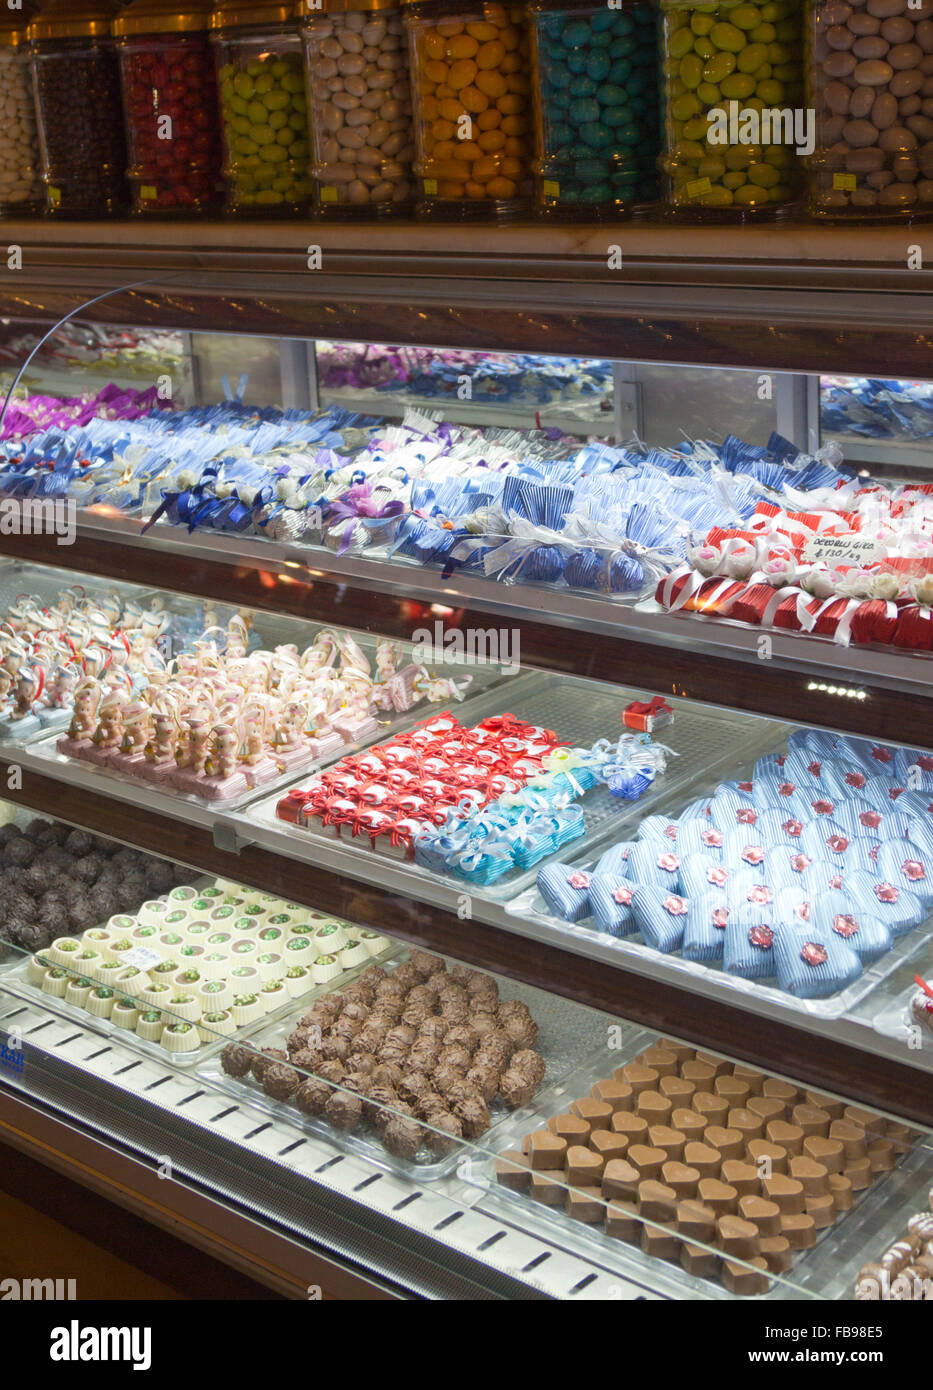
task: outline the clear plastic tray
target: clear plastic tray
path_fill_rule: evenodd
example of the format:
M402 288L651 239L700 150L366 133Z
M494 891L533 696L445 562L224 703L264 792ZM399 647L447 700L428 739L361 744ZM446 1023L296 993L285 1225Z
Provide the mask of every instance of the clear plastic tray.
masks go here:
M467 1144L438 1160L425 1147L412 1163L389 1154L374 1131L368 1128L350 1134L338 1131L323 1118L303 1116L292 1104L271 1100L257 1083L228 1077L214 1061L197 1074L241 1101L254 1105L277 1117L301 1126L350 1153L359 1154L378 1167L424 1182L439 1178L457 1169L464 1158L475 1157L492 1146L499 1147L499 1136L511 1127L514 1117L532 1113L528 1106L510 1112L498 1097L490 1105L491 1128L473 1145ZM546 1073L531 1104L535 1108L560 1095L562 1083L585 1059L602 1052L611 1018L559 996L494 975L503 999L517 999L526 1004L540 1028L535 1046L546 1062ZM255 1047L282 1047L294 1023L294 1018L264 1029L250 1040ZM409 957L405 954L380 963L389 971ZM293 1011L296 1019L306 1008Z
M121 771L62 754L56 746L62 731L29 743L30 756L61 768L81 769L83 785L106 794L114 784L133 788L142 794L146 806L172 814L172 806L190 804L219 815L238 810L259 798L274 794L276 798L298 778L306 778L317 770L408 728L450 706L445 702L432 704L422 701L410 710L400 713L392 711L378 712L374 717L377 727L356 740L348 742L318 758L310 756L300 768L292 768L258 786L226 799L208 799L133 777ZM471 671L475 683L485 690L506 680L495 667L488 666ZM354 637L373 664L378 639L353 633Z
M590 599L620 607L632 607L651 598L657 587L657 580L647 579L639 588L617 593L598 588L574 587L562 579L555 581L532 580L520 575L514 580L508 579L502 580L488 577L483 568L474 566L457 570L455 574L480 586L492 593L500 589L521 586L531 594L556 593ZM362 559L383 564L389 570L429 569L440 575L444 562L439 560L422 561L399 552L390 553L390 546L383 544L366 547L360 554ZM318 542L297 542L298 548L333 554L333 549ZM505 543L509 536L501 535L494 538L497 543ZM547 606L543 601L537 600L541 607Z
M237 1029L236 1033L228 1037L218 1035L194 1051L186 1053L173 1053L162 1047L160 1043L140 1038L135 1032L117 1027L109 1019L99 1018L83 1008L45 994L26 977L29 958L19 954L16 963L0 969L0 990L35 1004L39 1003L61 1016L108 1037L117 1036L121 1042L147 1055L159 1058L162 1062L182 1068L193 1068L222 1049L228 1043L252 1039L258 1031L272 1027L279 1021L298 1011L303 1012L319 997L334 987L333 981L325 985L314 985L298 998L290 998L276 1009L253 1023ZM362 965L349 969L337 979L341 987L348 984L371 963L385 964L392 952L385 952ZM198 888L210 886L214 883L213 877L205 877L191 885Z
M10 606L19 594L34 594L47 603L55 601L64 590L77 585L90 594L112 592L143 607L151 606L154 601L179 619L191 613L200 602L206 607L207 601L192 599L154 589L145 588L123 581L102 579L66 569L58 570L0 558L0 622L4 618ZM36 727L24 735L21 724L0 717L0 744L11 747L31 747L42 740L61 736L71 721L70 707L53 727ZM234 605L214 603L210 605L221 623L227 622L237 611Z
M754 1301L796 1298L802 1292L827 1299L851 1296L859 1266L875 1256L869 1242L877 1235L878 1255L903 1232L897 1222L906 1214L927 1208L933 1153L922 1139L912 1142L891 1173L879 1177L868 1189L856 1194L852 1209L838 1218L830 1228L817 1232L816 1245L795 1255L790 1271L773 1280L769 1292L755 1296ZM541 1206L526 1195L501 1186L496 1179L493 1158L471 1179L487 1186L482 1208L500 1215L521 1210L523 1226L539 1212L537 1223L543 1236L554 1238L555 1228L621 1274L636 1275L656 1287L656 1277L663 1272L670 1296L677 1299L734 1299L719 1281L689 1275L676 1264L646 1254L638 1247L606 1236L600 1228L575 1220L559 1208ZM658 1034L623 1024L617 1046L591 1058L554 1090L554 1098L568 1102L589 1094L591 1086L660 1040ZM560 1111L543 1103L552 1098L540 1095L499 1132L500 1150L521 1147L522 1137Z
M922 1046L933 1049L933 1034L914 1022L910 1013L910 1001L919 990L917 984L910 984L871 1017L871 1026L876 1032L894 1039L908 1047L916 1047L918 1036ZM929 977L922 972L918 971L925 978Z
M540 867L554 858L569 859L633 835L638 823L675 792L684 790L710 770L726 770L738 755L752 759L778 746L789 727L775 721L677 702L674 723L658 732L657 740L678 755L668 758L667 769L636 802L615 798L605 786L596 786L575 801L583 811L585 833L527 869L513 868L492 884L480 884L462 876L436 874L411 861L405 868L420 879L450 887L464 886L476 898L497 901L508 899L534 883ZM644 693L626 687L598 685L575 677L538 672L508 678L494 690L474 695L450 711L464 724L474 724L492 715L508 712L529 722L556 730L560 738L579 746L589 746L602 737L614 738L625 731L621 723L622 709ZM371 863L375 857L402 858L402 852L377 843L377 847L321 827L317 821L308 830L277 818L278 795L253 801L246 817L302 842L323 847L333 843Z
M928 944L933 936L933 914L921 925L897 940L891 950L870 966L847 988L824 999L801 999L778 988L776 983L767 984L726 973L719 964L693 962L673 953L663 953L646 944L638 934L620 939L587 924L590 919L569 923L551 914L537 887L530 887L505 907L507 914L540 923L577 939L595 942L619 954L620 965L629 957L649 962L663 960L665 967L684 972L685 976L733 994L738 993L760 1004L774 1003L815 1017L836 1018L846 1014L870 995L881 982ZM720 777L704 775L696 778L687 790L693 799L712 792ZM567 862L580 869L591 870L597 861L592 857L580 858L578 842L565 857ZM686 803L682 795L676 800L666 797L657 809L675 820ZM736 768L736 758L729 758L729 779L743 780L751 775L751 767L746 763Z
M831 652L840 652L840 645L832 635L790 628L765 629L759 624L725 615L665 607L650 595L639 595L636 603L641 613L662 614L682 622L692 621L702 626L736 628L765 635L771 630L823 649L828 663L832 661ZM933 661L933 655L928 651L894 646L890 643L874 642L859 642L856 648L901 657L907 656L912 660L927 662Z

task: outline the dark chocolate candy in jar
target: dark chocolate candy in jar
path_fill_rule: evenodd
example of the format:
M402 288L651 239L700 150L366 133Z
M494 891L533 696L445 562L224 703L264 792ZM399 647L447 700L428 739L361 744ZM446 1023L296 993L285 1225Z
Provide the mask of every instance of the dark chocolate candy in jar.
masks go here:
M94 218L124 211L127 203L126 157L118 65L110 30L116 6L108 0L53 0L27 29L38 113L41 159L47 211L52 216Z

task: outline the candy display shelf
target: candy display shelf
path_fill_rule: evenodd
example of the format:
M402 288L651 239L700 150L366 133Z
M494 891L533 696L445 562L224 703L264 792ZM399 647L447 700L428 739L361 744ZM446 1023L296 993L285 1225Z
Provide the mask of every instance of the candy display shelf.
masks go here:
M871 1016L910 981L914 967L904 965L850 1017L830 1020L757 999L752 991L739 996L693 978L686 980L674 961L620 957L611 940L563 930L509 911L509 905L486 899L481 892L466 896L463 882L440 882L412 872L404 862L359 854L355 847L298 836L266 814L213 814L180 802L173 815L152 809L144 789L89 787L79 768L57 766L27 747L15 753L0 750L0 782L14 764L22 769L22 788L7 795L18 804L197 867L310 905L430 950L446 952L467 962L660 1029L759 1066L794 1076L814 1087L828 1087L857 1103L885 1108L896 1095L897 1112L933 1129L929 1074L933 1067L929 1049L916 1050L871 1028Z
M637 604L537 585L503 584L459 573L445 579L439 568L337 553L323 546L287 546L258 537L218 535L159 524L143 533L143 522L96 508L80 515L77 540L67 555L70 567L111 579L131 578L167 589L292 615L346 624L378 634L408 640L416 630L442 620L447 631L484 627L495 614L517 633L523 664L614 682L630 681L633 668L651 691L778 716L791 709L805 722L870 736L896 728L903 738L925 747L931 742L930 722L922 701L932 693L933 657L867 647L841 647L830 639L770 630L767 660L762 660L760 628L665 613L650 598ZM50 565L59 565L63 555L53 536L0 536L0 553Z
M933 271L907 265L933 266L933 238L927 228L801 226L687 228L636 222L607 227L512 226L500 228L410 225L191 223L182 224L86 223L76 226L9 220L3 224L8 243L23 246L22 269L5 271L0 281L0 313L49 322L97 295L111 295L88 315L100 322L246 333L582 355L779 370L922 377L930 371L929 304Z

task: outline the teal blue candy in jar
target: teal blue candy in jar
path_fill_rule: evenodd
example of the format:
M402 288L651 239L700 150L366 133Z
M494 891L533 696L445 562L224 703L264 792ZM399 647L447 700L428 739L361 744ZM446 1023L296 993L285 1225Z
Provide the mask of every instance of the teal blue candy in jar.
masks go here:
M646 0L616 0L615 5L584 0L534 0L529 10L533 40L536 144L536 212L543 217L590 219L626 217L635 205L658 199L657 161L660 151L660 135L657 8Z

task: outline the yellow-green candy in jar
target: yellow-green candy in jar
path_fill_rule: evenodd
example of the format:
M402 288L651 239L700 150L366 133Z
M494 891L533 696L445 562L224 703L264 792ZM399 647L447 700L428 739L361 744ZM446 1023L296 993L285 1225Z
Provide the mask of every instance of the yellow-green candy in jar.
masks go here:
M749 74L756 73L768 60L769 56L767 44L750 42L741 50L735 60L735 64L739 71Z
M712 84L719 84L732 73L736 66L736 59L733 54L724 52L717 52L706 62L702 72L705 81Z
M756 91L755 80L751 74L736 72L722 81L720 91L727 100L741 100L752 95Z
M691 51L694 41L693 31L688 28L681 28L672 34L668 47L668 51L673 59L679 59Z
M692 53L686 55L681 61L679 68L680 79L686 88L693 90L699 86L704 74L703 63L700 57Z
M734 25L725 21L715 22L709 32L710 39L717 49L723 50L733 53L737 53L745 46L746 40L742 31Z
M220 95L228 149L227 175L234 205L269 207L280 205L298 206L308 201L311 189L306 167L309 154L303 68L300 52L286 55L265 54L251 59L237 72L233 63L221 67Z
M748 4L743 4L729 11L729 19L733 25L743 31L750 31L762 22L763 16L761 11L758 7Z

